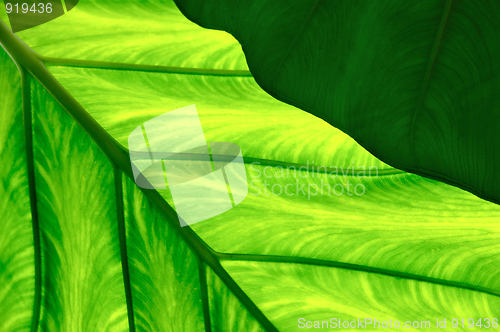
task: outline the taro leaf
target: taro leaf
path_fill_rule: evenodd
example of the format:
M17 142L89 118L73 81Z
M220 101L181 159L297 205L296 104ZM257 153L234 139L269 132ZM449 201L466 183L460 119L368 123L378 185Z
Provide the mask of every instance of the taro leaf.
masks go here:
M169 1L82 1L69 13L53 21L18 33L19 39L0 21L1 63L0 79L2 123L0 138L3 163L0 167L3 185L0 226L0 325L2 332L35 330L72 332L87 331L302 331L298 323L302 316L309 320L371 318L379 320L430 320L435 328L435 318L494 318L499 309L500 283L500 207L452 186L395 169L375 158L347 135L318 118L275 99L263 91L248 72L239 45L224 32L204 30L189 22ZM249 196L235 208L213 218L181 229L168 190L142 190L134 184L127 154L127 137L134 128L154 117L193 103L197 106L207 141L231 141L241 146L249 181ZM364 194L273 194L286 186L322 187L325 183L331 186L362 185ZM349 173L332 176L311 169L312 164L348 170L373 167L375 173L360 177ZM280 174L280 166L297 167L309 164L309 170ZM29 197L33 216L33 236L30 232ZM22 85L15 64L24 76Z
M500 203L500 182L498 176L500 161L500 61L500 2L487 0L379 1L328 1L310 0L289 1L279 0L231 1L175 0L181 10L188 18L204 27L228 31L241 43L250 69L259 85L274 97L314 114L347 133L375 156L395 167L455 185L496 203Z
M18 1L4 0L4 4L7 12L9 21L12 27L13 32L17 32L31 28L40 25L64 15L67 9L63 5L63 1L59 0L26 0Z

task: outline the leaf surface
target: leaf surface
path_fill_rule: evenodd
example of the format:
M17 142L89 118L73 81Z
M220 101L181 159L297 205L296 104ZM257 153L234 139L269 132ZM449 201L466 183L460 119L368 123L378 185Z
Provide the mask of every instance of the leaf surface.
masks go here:
M211 269L207 268L206 272L207 280L209 304L211 308L210 317L212 324L212 331L232 331L237 332L241 331L250 332L258 332L265 331L246 309L245 309L234 295L220 279ZM231 307L231 311L227 309Z
M139 331L202 331L204 327L204 322L201 298L198 265L196 256L175 231L166 226L163 216L144 196L137 186L129 178L123 177L124 195L124 205L127 240L127 250L129 261L135 320Z
M270 255L319 259L367 266L467 283L500 291L499 276L496 268L500 251L500 208L471 194L443 183L393 169L376 159L345 134L317 118L273 99L265 94L250 77L218 77L54 67L50 67L51 71L77 100L120 142L126 147L128 134L143 122L192 102L197 106L207 141L230 141L239 145L245 158L249 193L242 203L221 215L191 226L211 247L220 252L259 255ZM312 166L327 166L330 174L320 173ZM174 208L170 192L164 189L161 193Z
M1 115L0 128L0 154L1 158L0 169L0 291L0 331L10 331L27 329L30 327L35 296L35 286L34 279L35 269L33 232L28 184L28 173L26 147L24 137L21 79L20 72L12 60L4 50L0 48L0 111Z
M451 317L459 314L477 321L489 317L490 324L500 305L498 297L460 289L368 273L333 268L291 264L251 262L241 262L233 261L224 265L267 315L271 317L280 331L302 331L305 327L305 321L319 321L319 328L313 330L327 331L333 328L345 328L343 321L356 322L349 329L360 331L367 329L379 330L385 327L389 330L397 329L396 320L404 330L406 322L410 322L410 329L421 331L428 330L439 331L448 329L436 327L437 317L441 321L447 318L447 328L455 331L482 330L478 326L470 328L467 321L464 328L457 322L454 329ZM366 318L372 319L372 323L366 324ZM358 325L359 320L365 324Z
M112 165L98 147L84 132L38 82L34 81L31 87L32 96L33 130L37 208L39 215L42 261L42 302L40 327L42 331L124 331L128 330L127 311L118 237L118 222L116 212L116 199Z
M28 92L31 101L35 183L30 185L38 197L35 211L39 214L41 241L39 247L26 240L26 248L33 246L42 252L42 273L25 272L34 264L27 259L17 271L42 282L40 313L40 331L297 331L297 318L324 319L332 315L344 318L368 315L382 319L422 320L433 317L491 317L498 309L499 207L452 186L393 168L371 155L350 137L318 118L266 95L249 74L239 45L227 33L205 30L189 22L170 2L110 2L81 1L71 12L55 20L17 34L42 56L37 56L2 34L0 40L16 61L34 75ZM242 147L250 193L242 203L223 214L181 229L169 189L156 191L140 189L134 184L127 154L127 137L133 129L154 117L193 103L197 106L207 141L230 141ZM342 186L365 188L363 195L307 194L307 187ZM273 194L289 185L305 186L306 192ZM28 316L28 309L4 313L12 322ZM338 169L336 177L310 169L313 165ZM21 91L14 79L9 101L15 104ZM346 172L356 166L373 172L362 176Z

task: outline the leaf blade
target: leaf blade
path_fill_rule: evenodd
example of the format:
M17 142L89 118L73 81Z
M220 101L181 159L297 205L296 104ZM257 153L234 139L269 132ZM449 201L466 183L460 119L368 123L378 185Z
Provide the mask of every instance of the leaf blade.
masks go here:
M32 85L32 102L34 141L35 175L41 239L42 259L42 310L40 328L44 330L77 331L124 331L128 329L124 284L120 259L112 166L97 146L36 80Z
M182 240L175 230L170 229L163 216L143 195L135 184L127 177L123 177L124 201L128 253L134 308L134 313L138 329L142 331L204 331L204 325L197 257Z
M490 317L491 322L500 304L498 297L487 294L411 280L401 279L369 273L333 268L294 264L227 261L223 265L241 286L273 321L281 331L301 331L300 318L304 321L320 321L328 321L328 325L319 330L331 329L330 321L331 317L342 321L362 321L366 318L380 321L391 322L399 321L402 328L406 322L429 322L428 328L437 330L436 317L441 321L447 318L448 322L444 331L456 331L450 321L452 317L471 317L476 322L481 318ZM355 323L355 328L364 329L366 325L360 326ZM288 307L286 311L280 310L284 306ZM377 325L368 325L372 328Z
M18 33L21 38L37 52L47 57L79 59L80 60L107 61L151 65L242 70L247 70L246 62L239 46L230 35L222 32L214 33L205 30L186 20L172 1L161 2L157 1L140 2L129 0L127 1L82 1L70 11L58 19Z
M370 2L320 2L305 30L301 33L300 26L308 12L294 10L312 2L294 2L290 5L279 2L261 1L251 4L236 4L225 1L214 1L200 10L197 0L177 0L181 10L192 20L206 27L223 29L233 34L243 46L251 70L258 83L273 96L318 116L347 133L373 154L394 167L442 181L469 191L487 200L498 203L500 199L496 170L498 145L497 132L499 101L494 92L499 89L500 68L492 59L500 55L500 40L497 34L500 5L484 1L474 4L466 1L440 2ZM299 34L300 41L292 52L287 52L288 44ZM296 11L302 14L285 15Z

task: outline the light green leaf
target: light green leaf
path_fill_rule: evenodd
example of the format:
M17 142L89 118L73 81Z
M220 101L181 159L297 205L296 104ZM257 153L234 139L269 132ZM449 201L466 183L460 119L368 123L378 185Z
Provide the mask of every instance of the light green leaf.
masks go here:
M322 165L327 166L334 165L346 167L353 165L366 165L375 166L381 169L391 169L370 154L346 135L321 120L295 108L279 102L262 91L251 77L236 77L201 75L187 75L106 70L50 66L49 70L93 117L124 147L128 148L128 136L137 126L154 117L190 104L196 105L207 141L227 141L237 143L246 157L293 163Z
M315 331L329 331L346 327L344 322L349 321L348 329L356 331L371 330L393 330L399 325L403 330L408 321L410 325L409 330L424 331L480 331L485 330L475 326L469 327L468 320L472 318L475 322L489 318L490 327L500 308L500 302L497 296L466 290L376 274L328 267L293 264L231 261L223 265L241 286L272 320L280 331L302 331L307 321L319 321L319 328L314 328ZM447 318L446 329L437 327L437 319L442 322ZM465 317L465 329L457 318L454 323L452 318ZM358 326L359 321L365 323Z
M83 1L63 17L19 33L25 44L0 23L0 43L32 81L22 86L9 57L0 58L0 64L9 70L0 72L0 86L8 97L2 100L2 112L8 115L0 125L29 143L26 155L34 154L34 181L14 183L18 194L28 185L37 196L32 207L40 227L40 245L23 229L23 239L0 257L17 276L25 277L22 296L42 299L41 305L26 305L1 295L10 292L11 276L0 269L0 280L8 280L7 288L0 283L0 308L10 308L0 314L9 324L7 331L28 331L31 315L41 331L301 331L296 321L302 316L323 320L334 314L342 319L365 315L387 319L434 320L438 317L492 317L498 309L499 283L499 207L457 188L393 168L374 157L351 138L318 118L266 95L249 74L239 44L227 33L205 30L187 21L171 2L113 2ZM170 191L140 189L134 182L127 148L128 134L147 120L192 103L197 106L206 140L238 143L243 153L250 194L233 209L192 226L180 227ZM15 157L25 145L9 145L7 160L16 161L15 167L0 165L2 179L17 171L22 178L27 160ZM33 117L23 133L15 123L21 121L20 94L29 100L24 109ZM344 187L343 195L307 193L307 188L330 189ZM29 249L42 254L41 270L34 269L34 254L25 259ZM16 231L12 221L0 220L1 228ZM367 169L365 175L351 174L352 167ZM288 196L285 188L305 187ZM37 281L43 286L37 293L30 287ZM328 166L329 174L312 166ZM4 204L15 206L10 195ZM358 191L344 192L349 184ZM28 195L17 204L28 204ZM442 330L455 331L451 325Z
M35 294L34 290L35 286L34 278L35 270L33 235L31 220L26 148L24 137L21 80L20 72L12 60L3 49L0 49L0 100L0 154L1 158L0 169L0 312L0 331L18 331L29 329L32 317Z
M498 124L500 120L500 65L496 59L500 58L500 3L487 0L398 1L317 1L286 1L264 0L239 2L228 0L175 0L185 15L200 26L228 31L242 44L250 70L261 87L273 96L319 117L348 134L373 154L394 167L452 184L493 202L500 203L500 183L498 176L500 141Z
M0 20L2 20L10 29L11 27L10 22L5 7L1 6L3 7L0 7Z
M180 14L173 1L142 1L126 0L88 1L82 0L68 13L57 19L39 26L17 33L32 49L44 56L58 58L115 62L131 64L171 66L176 67L193 67L213 69L247 69L245 59L240 47L231 36L225 33L204 30L187 20Z
M101 150L97 146L38 82L34 81L32 85L33 138L37 207L39 217L42 260L42 300L40 330L45 331L122 331L128 330L127 311L118 237L118 223L116 211L116 196L113 178L113 167Z
M201 298L198 265L196 256L180 237L178 233L168 227L163 215L148 201L133 182L125 176L123 182L128 261L130 268L130 280L132 287L132 298L134 313L137 329L141 331L202 331L204 327L204 322Z
M217 332L231 331L236 332L256 332L265 331L246 309L241 304L238 300L216 274L209 268L207 268L206 273L208 292L209 304L211 309L210 313L211 325L212 331Z

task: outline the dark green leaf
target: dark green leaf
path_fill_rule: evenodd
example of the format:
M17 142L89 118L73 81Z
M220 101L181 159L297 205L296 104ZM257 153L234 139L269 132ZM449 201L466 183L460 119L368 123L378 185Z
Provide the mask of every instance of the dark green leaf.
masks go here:
M205 27L229 31L242 45L250 70L261 87L276 98L306 110L347 133L373 154L392 166L458 186L496 203L500 203L500 184L498 173L500 142L500 61L500 3L488 0L392 1L324 1L314 0L287 1L175 0L183 13L193 21Z

